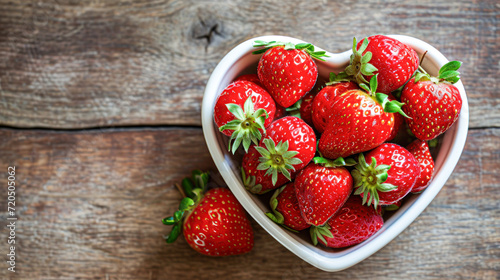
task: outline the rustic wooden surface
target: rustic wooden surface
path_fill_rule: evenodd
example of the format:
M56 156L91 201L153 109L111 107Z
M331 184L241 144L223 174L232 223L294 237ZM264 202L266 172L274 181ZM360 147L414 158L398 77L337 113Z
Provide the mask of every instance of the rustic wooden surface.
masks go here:
M6 182L7 166L17 166L18 258L16 275L6 271L6 191L1 192L0 251L3 255L0 278L9 279L346 279L500 279L500 172L500 97L497 79L500 74L499 4L495 1L383 1L287 1L287 5L278 1L157 1L142 0L42 1L0 0L0 182ZM172 185L196 167L216 171L203 139L200 123L200 105L206 81L218 61L239 42L263 34L280 34L298 37L334 52L349 49L353 36L360 38L375 33L411 35L433 44L450 59L463 61L462 78L468 94L471 120L467 143L459 164L443 189L426 210L399 236L378 252L358 265L338 273L327 273L310 266L283 247L252 220L256 235L254 250L247 255L215 259L202 256L191 250L181 238L176 245L165 246L162 237L169 229L160 223L161 218L174 211L181 196Z

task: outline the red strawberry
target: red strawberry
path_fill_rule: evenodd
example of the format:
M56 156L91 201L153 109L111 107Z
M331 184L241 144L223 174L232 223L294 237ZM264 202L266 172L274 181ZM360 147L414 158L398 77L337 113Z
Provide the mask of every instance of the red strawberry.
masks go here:
M411 118L406 120L412 132L419 140L430 140L435 138L446 131L458 118L462 107L462 101L459 90L452 84L459 80L459 72L457 71L462 62L453 61L444 65L439 71L438 77L431 77L427 74L419 74L413 79L408 82L403 90L401 97L401 101L406 105L402 107L405 113Z
M427 142L417 139L407 146L408 151L413 154L418 163L420 170L420 175L417 180L411 191L413 193L417 193L423 191L429 184L433 176L434 166L434 162L429 149Z
M257 74L244 74L246 75L242 75L236 78L234 81L249 81L254 83L262 87L263 87L259 79Z
M260 158L254 153L245 155L242 164L244 176L244 180L251 183L245 185L249 190L255 193L261 193L281 186L283 175L289 182L294 177L296 173L309 163L312 159L316 151L316 138L312 128L299 118L291 116L288 116L277 120L270 124L266 131L266 135L255 148L260 154Z
M312 106L315 95L313 92L309 92L303 97L301 102L299 111L300 113L300 118L302 118L306 123L312 127L313 127L312 116Z
M318 70L313 58L320 59L325 56L325 51L315 52L312 44L303 43L299 44L295 44L279 42L270 42L256 41L253 47L263 47L265 48L254 52L254 54L264 53L260 59L258 65L257 72L259 79L263 85L269 92L276 102L278 104L286 108L289 107L295 103L314 87L318 76Z
M246 153L251 143L257 144L261 138L265 128L273 121L276 108L274 101L270 95L261 87L252 82L246 81L237 81L227 86L218 98L214 108L214 120L220 131L226 135L231 137L229 143L229 149L234 153L242 142Z
M320 91L315 97L313 101L312 108L312 119L314 126L319 133L323 133L327 126L328 122L330 118L330 110L336 98L346 91L358 89L360 88L354 82L344 81L343 82L335 83L328 85L322 89Z
M356 189L355 194L357 195L361 194L363 198L363 204L367 202L368 205L374 204L375 208L379 205L387 205L396 203L410 192L420 174L420 169L417 161L413 155L406 149L396 144L385 143L365 154L367 155L359 154L358 163L355 168L351 173L354 179Z
M225 256L243 254L249 252L253 247L253 230L244 210L230 190L226 188L217 188L209 190L203 195L208 179L208 173L203 173L199 172L187 185L197 186L189 192L185 192L191 194L191 197L186 197L182 200L178 210L173 216L163 219L163 223L167 225L173 225L172 230L166 240L168 244L174 242L179 235L182 227L183 234L187 243L195 250L202 254L210 256ZM184 192L191 187L185 185L185 181L183 181Z
M328 247L335 248L341 248L358 244L364 241L381 229L384 223L382 216L374 208L362 205L361 197L357 196L351 196L342 207L327 223L328 231L326 235L320 234L311 237L316 246L317 241Z
M295 182L295 192L302 215L307 223L317 227L324 225L342 206L348 198L352 191L353 180L348 170L343 166L345 162L341 157L334 162L320 157L315 157L315 163L310 164L301 171L297 176ZM312 231L317 231L320 229L312 229Z
M300 231L310 227L301 215L300 209L298 203L295 193L294 182L287 184L280 188L276 190L270 200L270 204L272 212L265 213L267 216L276 223L281 225L288 229L291 229L296 231Z
M388 96L381 93L376 93L377 83L377 75L370 80L370 88L364 84L359 85L366 91L360 90L350 90L342 94L336 98L330 109L330 119L327 127L320 139L318 148L323 156L331 159L335 159L339 157L345 157L375 148L387 140L390 136L394 126L394 116L392 112L401 112L401 103L394 100L388 102Z
M355 37L353 44L353 52L350 64L345 70L348 75L353 77L358 83L366 83L374 74L378 74L379 91L386 94L397 89L406 83L418 68L419 62L417 53L410 47L395 39L382 35L376 35L362 39L357 45Z

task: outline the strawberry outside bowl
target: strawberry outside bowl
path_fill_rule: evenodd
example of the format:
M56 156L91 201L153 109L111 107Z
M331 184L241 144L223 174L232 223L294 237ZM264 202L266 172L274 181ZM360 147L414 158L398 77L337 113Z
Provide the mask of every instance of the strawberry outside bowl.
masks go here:
M291 42L296 44L305 42L296 38L281 36L262 36L245 41L234 48L224 57L216 67L210 77L206 86L202 106L202 124L204 136L210 153L220 173L228 186L245 209L268 233L289 250L305 261L322 270L331 272L343 270L360 262L376 252L392 240L414 221L421 212L428 206L444 185L456 166L464 147L467 135L469 114L466 93L461 80L454 85L459 89L462 100L462 109L458 120L444 135L440 136L440 143L437 152L434 157L435 163L434 177L429 185L422 193L409 195L402 207L386 218L382 229L362 243L342 249L335 249L327 248L321 245L314 246L310 240L308 233L293 233L276 224L264 214L270 211L269 202L269 196L260 196L252 194L246 190L243 184L240 170L242 154L232 155L228 150L228 137L219 132L214 122L214 106L218 96L230 82L241 74L256 73L257 65L260 55L253 55L252 51L257 50L251 45L255 40ZM427 43L412 37L400 35L389 35L415 49L420 57L427 50L422 66L430 75L437 75L439 68L448 62L447 58L436 49ZM327 80L330 72L340 73L348 64L351 51L339 53L328 53L324 61L316 61L319 72L318 83L321 79ZM317 51L323 50L316 46Z

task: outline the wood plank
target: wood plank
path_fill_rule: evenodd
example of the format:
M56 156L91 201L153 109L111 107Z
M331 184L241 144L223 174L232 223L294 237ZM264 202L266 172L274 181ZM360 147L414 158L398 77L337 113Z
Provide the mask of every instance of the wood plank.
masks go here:
M165 245L162 237L168 230L159 220L176 209L181 196L172 185L195 168L208 169L216 173L200 129L149 128L145 129L116 129L64 132L0 129L0 171L11 165L17 166L17 197L19 222L17 232L18 249L17 278L26 279L278 279L498 279L500 275L500 235L498 202L500 198L500 129L471 130L461 160L444 188L427 209L403 233L381 250L360 264L338 273L325 273L307 264L280 245L256 223L252 221L256 234L254 250L246 255L223 258L212 258L203 256L190 249L181 237L176 244ZM1 196L0 209L6 209L5 195ZM0 278L12 276L2 268ZM6 172L1 171L0 181L6 182ZM6 228L2 225L0 236L7 236ZM6 212L1 211L1 220L5 222ZM2 242L0 247L3 253L6 243Z
M352 37L361 38L375 33L390 34L407 34L427 41L443 52L450 59L463 61L463 81L467 90L471 107L471 127L498 127L500 123L499 89L497 81L500 42L494 26L498 26L498 9L496 1L455 1L452 6L446 1L432 1L421 4L410 1L386 1L382 3L374 0L337 3L326 1L289 1L287 6L267 1L170 1L41 1L0 1L0 125L20 127L78 128L135 125L200 125L200 105L205 85L216 64L230 49L246 39L267 34L283 34L298 37L334 52L350 49ZM370 11L370 16L358 11Z

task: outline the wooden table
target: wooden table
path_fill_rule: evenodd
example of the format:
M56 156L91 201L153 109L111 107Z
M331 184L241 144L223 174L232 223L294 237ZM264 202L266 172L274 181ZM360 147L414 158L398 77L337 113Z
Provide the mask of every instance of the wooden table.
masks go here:
M499 21L500 9L497 1L378 1L253 1L160 1L138 0L80 1L56 0L40 1L0 0L0 179L2 187L0 204L2 221L0 277L4 279L470 279L500 279L500 97L498 84L500 53ZM181 237L176 244L167 246L162 239L169 229L161 224L161 219L175 210L181 197L173 185L195 168L216 171L203 139L200 117L200 107L206 82L216 64L232 47L245 40L259 35L274 34L294 36L334 52L349 50L353 37L361 38L375 33L411 35L431 43L450 59L463 61L462 77L470 103L470 128L466 146L459 163L450 179L429 207L399 236L378 252L358 265L338 273L326 273L309 265L284 248L254 221L255 247L248 255L223 258L207 258L190 249ZM16 273L7 272L7 170L8 166L16 166Z

